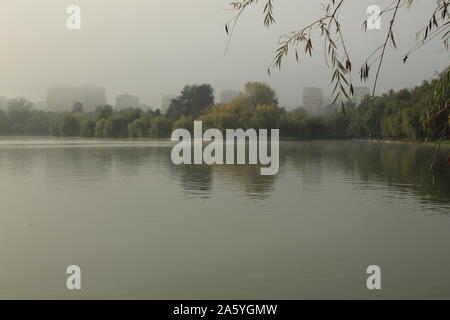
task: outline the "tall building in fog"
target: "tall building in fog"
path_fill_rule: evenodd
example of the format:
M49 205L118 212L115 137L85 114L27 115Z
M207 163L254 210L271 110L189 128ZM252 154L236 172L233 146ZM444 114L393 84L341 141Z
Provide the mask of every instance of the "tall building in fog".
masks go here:
M139 106L139 102L138 97L135 96L130 94L124 94L116 96L116 108L119 109L134 108L138 108Z
M370 91L368 87L355 87L354 89L354 93L352 99L356 106L357 107L359 106L366 96L370 95Z
M307 112L313 115L318 115L321 111L323 107L324 99L324 97L322 89L313 87L305 87L303 90L303 106Z
M105 88L94 86L82 86L78 87L72 86L57 86L55 87L48 88L46 98L47 107L49 111L71 111L75 102L80 102L83 104L85 111L92 111L96 109L96 107L101 106L106 104L106 92Z
M222 90L220 96L220 102L223 103L230 103L232 100L240 95L240 93L239 91L229 90Z
M169 108L172 101L172 100L177 98L177 96L175 95L165 95L162 97L161 106L161 113L165 114Z

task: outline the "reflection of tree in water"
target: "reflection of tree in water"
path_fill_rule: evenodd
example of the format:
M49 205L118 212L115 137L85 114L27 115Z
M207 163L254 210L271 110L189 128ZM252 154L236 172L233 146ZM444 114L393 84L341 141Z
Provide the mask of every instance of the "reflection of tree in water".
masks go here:
M154 170L159 170L168 166L168 162L171 161L170 156L170 148L158 146L127 146L125 147L115 148L113 149L114 166L116 173L130 178L134 178L140 174L143 168L147 169L149 167Z
M83 146L81 147L69 147L47 148L43 149L45 156L46 169L48 178L57 183L66 183L73 180L83 182L87 185L98 184L102 184L114 176L119 176L122 180L131 182L140 174L141 170L147 166L154 166L159 169L161 161L168 161L163 158L168 148L161 148L153 146L144 147L138 146Z
M276 176L262 176L260 172L261 165L214 165L214 172L229 184L237 185L240 191L244 191L247 196L263 200L268 198L274 189L274 185Z
M404 191L413 191L426 199L444 203L450 203L450 171L445 159L445 152L439 152L434 168L430 171L429 166L429 162L431 161L432 153L430 148L416 145L397 144L377 143L373 143L370 149L364 148L365 152L358 152L358 169L367 177L376 176L386 181L388 185Z
M85 147L87 148L56 146L35 147L23 146L25 147L10 148L4 149L0 158L0 170L6 170L15 175L20 175L24 176L29 174L34 170L42 170L47 177L54 182L59 182L63 183L82 179L88 182L93 182L105 179L112 165L112 158L110 153L99 152L98 148Z
M281 153L286 160L285 165L302 171L305 175L311 161L322 164L323 170L341 174L348 180L355 176L355 180L370 183L376 182L387 185L401 191L411 193L411 191L419 195L425 199L447 204L450 202L450 171L446 159L446 152L442 151L438 155L435 167L430 171L428 165L432 156L432 152L430 148L418 145L347 141L329 141L327 142L312 142L299 143L295 146L287 144L288 148L284 149Z
M81 182L91 186L99 185L118 175L122 181L128 181L132 183L133 179L144 172L150 172L149 177L156 171L168 172L171 178L182 187L186 194L192 197L209 198L213 188L213 173L217 172L221 177L228 178L228 183L240 185L239 190L243 190L247 195L264 199L269 195L273 188L274 177L260 175L260 166L240 165L220 165L215 166L203 165L174 165L170 159L171 148L162 146L84 146L80 147L68 147L44 148L41 152L43 156L41 160L45 165L48 178L55 183L67 184L73 181Z
M42 163L43 153L39 150L34 148L30 148L14 147L10 148L2 147L0 154L0 177L7 172L15 176L25 175L30 172L32 167L31 164L41 161Z
M322 181L323 167L322 161L324 149L323 145L324 143L320 141L309 142L285 141L280 144L280 172L291 175L295 175L301 177L302 188L305 190L317 190Z
M101 147L96 147L85 146L81 147L67 147L45 148L46 173L49 180L53 183L65 184L74 181L81 182L91 186L104 183L106 179L112 177L113 155L111 151Z
M169 156L168 162L170 163L169 168L171 176L177 183L181 185L185 192L190 196L194 197L209 198L212 188L213 178L212 171L212 167L205 165L173 165Z
M193 165L173 165L169 157L171 175L182 185L186 193L192 196L208 197L212 191L213 182L223 185L230 186L237 186L236 192L242 192L247 196L260 199L265 199L269 196L273 189L275 176L262 176L260 172L260 165ZM246 159L248 159L248 145L246 148ZM235 145L235 163L236 161L237 151ZM213 175L216 175L218 179L213 181ZM224 155L226 155L226 150L224 145Z
M174 165L170 159L171 147L166 145L120 146L68 146L4 148L0 154L0 174L29 175L31 170L43 170L44 175L54 183L65 184L80 182L89 187L101 186L113 177L119 177L122 182L132 183L135 178L143 174L151 180L155 172L168 173L170 178L182 187L186 194L193 197L209 197L213 188L213 182L232 188L234 192L258 199L267 199L274 190L276 179L298 177L302 190L310 188L313 192L319 192L322 181L328 174L358 183L386 185L400 191L419 195L424 199L446 204L450 204L450 171L446 161L446 151L441 152L432 171L427 167L432 155L430 148L414 145L348 141L314 141L312 142L281 142L280 147L280 174L273 176L260 176L260 165Z

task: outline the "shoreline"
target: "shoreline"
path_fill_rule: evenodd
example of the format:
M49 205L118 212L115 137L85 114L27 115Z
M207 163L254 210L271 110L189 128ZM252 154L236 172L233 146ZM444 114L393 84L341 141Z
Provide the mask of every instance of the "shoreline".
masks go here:
M147 141L166 140L170 141L170 137L166 138L123 138L101 137L64 137L49 135L0 135L0 139L10 138L17 139L52 139L56 140L60 139L75 140L95 140L99 141L104 140L131 141ZM332 140L348 141L369 142L376 143L405 144L430 147L435 147L435 141L430 141L426 143L423 141L401 140L387 139L354 138L340 139L298 139L291 137L280 137L279 140L282 141L294 142L317 141L334 141ZM441 142L440 149L450 149L450 139Z
M358 138L354 138L353 141L370 142L380 143L401 144L406 144L422 146L430 147L434 147L436 143L435 142L435 141L426 142L422 141L402 140L382 139L378 139ZM443 149L450 149L450 140L445 140L441 142L440 148Z

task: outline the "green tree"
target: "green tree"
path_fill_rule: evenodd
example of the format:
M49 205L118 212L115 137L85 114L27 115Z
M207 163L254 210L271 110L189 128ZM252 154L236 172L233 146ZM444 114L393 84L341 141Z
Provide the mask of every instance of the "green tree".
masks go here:
M92 119L88 117L84 117L80 122L80 136L83 137L87 138L94 137L96 132L96 122Z
M101 106L97 107L96 111L97 115L97 120L103 119L107 119L112 116L113 112L113 108L109 105L104 105L106 106Z
M141 119L136 119L133 123L129 124L129 136L133 138L144 138L149 136L149 132L151 124L151 120L149 121L144 118L139 118Z
M249 100L250 104L254 107L258 105L278 105L278 100L277 100L275 91L269 86L265 83L259 82L249 82L245 84L245 94Z
M172 125L168 120L163 117L157 117L153 119L151 127L149 131L149 136L153 138L165 138L170 137Z
M298 109L288 113L287 115L282 118L281 123L281 135L285 137L291 137L299 139L305 139L308 137L307 128L307 114L305 110L301 109Z
M191 116L194 119L198 117L203 113L205 109L213 105L214 105L214 95L213 88L208 84L185 86L182 91L180 95L175 99L173 99L165 116L170 120L174 121L178 119L183 115L187 117Z
M280 127L281 116L283 111L275 105L257 105L254 110L252 119L250 127L257 129L276 129Z
M51 133L51 128L53 120L53 115L48 112L32 110L29 116L27 116L26 120L23 127L24 131L23 133L31 135L47 135Z
M9 123L7 115L3 110L0 110L0 134L3 135L10 133Z
M80 134L80 124L78 118L71 114L64 114L59 118L58 123L58 130L59 136L64 137L68 137L79 136Z
M119 115L115 115L113 116L108 118L106 121L104 128L104 137L119 138L125 138L129 137L128 130L128 123L126 117Z
M95 132L95 136L98 137L106 137L105 133L106 119L102 118L96 122Z
M20 98L15 98L9 101L7 107L7 112L9 120L10 125L11 133L18 134L25 134L26 132L25 124L28 118L31 114L33 108L33 104L25 98L19 97Z
M192 134L193 133L194 125L194 120L190 117L182 116L181 118L174 122L173 127L174 130L181 128L186 129Z

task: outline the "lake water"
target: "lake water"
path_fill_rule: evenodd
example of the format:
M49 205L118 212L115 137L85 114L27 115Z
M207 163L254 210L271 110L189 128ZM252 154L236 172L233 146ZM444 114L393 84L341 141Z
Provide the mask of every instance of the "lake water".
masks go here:
M170 159L172 143L165 141L126 141L38 138L0 138L0 298L171 299L224 299L395 298L450 298L450 170L444 150L439 155L434 169L430 172L426 166L432 154L432 148L422 146L350 141L285 142L280 143L280 170L277 176L260 176L258 166L174 166ZM66 268L74 263L82 269L82 291L66 290ZM379 264L382 274L382 290L370 292L366 286L366 267Z

